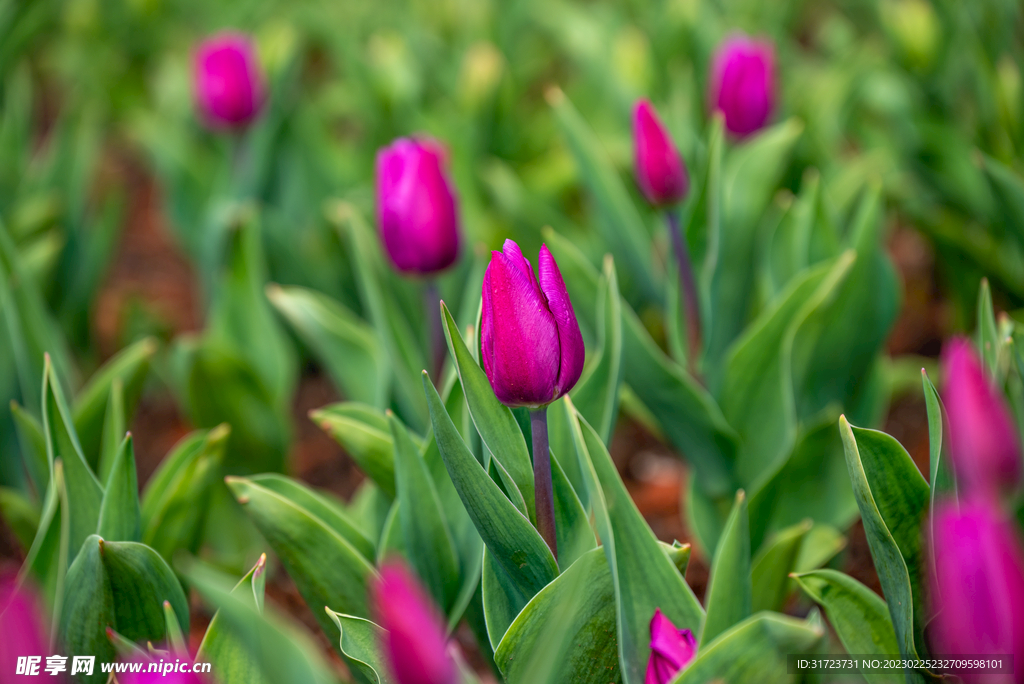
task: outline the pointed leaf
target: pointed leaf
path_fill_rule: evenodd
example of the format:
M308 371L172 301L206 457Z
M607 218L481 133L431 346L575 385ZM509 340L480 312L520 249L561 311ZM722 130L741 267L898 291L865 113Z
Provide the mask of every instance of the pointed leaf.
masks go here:
M141 534L141 517L135 459L132 438L130 433L123 441L112 466L110 476L107 482L100 510L97 534L102 538L109 541L139 541Z
M46 442L42 426L39 421L12 399L10 406L25 467L36 493L37 497L42 498L48 486L50 478L50 468L47 455Z
M380 411L367 405L354 402L343 402L310 412L311 419L338 442L390 500L395 497L395 472L392 439L386 418Z
M363 618L334 612L327 607L326 612L337 626L340 633L339 648L347 663L354 665L371 684L393 684L393 680L389 676L385 658L380 649L380 645L386 632L376 624Z
M821 605L847 653L856 654L892 655L898 652L897 640L885 601L862 583L838 571L826 569L794 575L798 585L810 598Z
M723 632L750 616L752 599L749 524L746 495L741 489L736 495L734 505L726 523L712 562L706 597L707 613L700 641L705 646Z
M97 473L101 482L107 482L116 457L127 429L124 402L124 388L120 378L116 378L111 384L109 397L107 402L100 442L100 448L97 469Z
M780 531L770 539L766 541L753 563L751 579L752 587L752 612L767 610L783 612L789 585L789 574L794 571L807 533L812 529L813 523L808 520Z

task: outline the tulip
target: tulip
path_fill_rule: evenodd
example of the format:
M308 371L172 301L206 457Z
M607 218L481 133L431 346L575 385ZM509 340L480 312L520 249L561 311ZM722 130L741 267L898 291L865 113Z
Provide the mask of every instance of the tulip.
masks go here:
M651 653L645 678L645 684L666 684L682 671L697 654L697 642L690 630L678 630L672 622L657 609L650 623L651 643L650 641Z
M445 171L443 150L437 142L427 139L400 138L378 152L376 163L377 218L385 250L396 269L402 273L424 275L434 274L450 267L458 257L460 241L458 212L453 187Z
M633 122L635 171L638 185L649 202L655 206L666 206L678 203L686 196L689 188L689 176L680 154L650 103L646 100L640 100L634 108ZM699 297L689 252L679 221L678 214L669 209L666 214L680 279L680 290L684 297L691 371L696 375L696 362L701 346L701 325L699 309Z
M382 649L397 684L456 684L458 680L457 668L448 648L444 619L425 591L403 564L388 561L381 567L380 576L371 583L371 597L378 622L385 631Z
M197 52L194 63L194 84L196 101L203 116L210 126L221 128L238 128L246 126L257 116L263 104L265 87L262 74L253 44L245 34L229 32L217 35L205 41Z
M539 286L531 265L514 241L506 239L502 252L494 251L483 281L481 330L481 353L485 372L498 399L505 405L530 407L533 448L537 526L553 554L557 555L546 407L573 388L581 375L585 357L583 339L563 280L557 265L546 245L541 247L539 255Z
M934 618L929 631L937 653L947 656L979 656L1001 654L1012 655L1018 665L1024 657L1024 555L1013 527L987 500L976 496L957 508L953 503L940 504L934 517L933 571L931 575L931 590ZM991 681L991 676L962 672L966 682ZM1014 682L1024 682L1024 669L1017 665Z
M965 489L983 494L996 493L1001 487L1012 487L1021 481L1021 452L1018 433L1004 398L987 376L970 343L962 337L951 341L944 350L942 361L945 378L943 400L948 415L951 462L961 484Z
M25 586L19 587L15 575L0 576L0 636L0 680L7 681L7 677L14 679L19 657L40 657L43 667L47 656L52 655L49 649L46 634L46 629L36 594Z
M725 40L714 55L710 78L710 97L712 108L723 113L726 129L737 136L746 136L764 127L771 115L774 107L775 87L775 76L774 51L771 43L754 40L744 35L735 35Z
M637 182L648 201L655 206L671 205L680 202L686 195L689 188L689 176L685 165L671 138L648 100L641 100L634 106L633 119L634 151L635 170Z
M154 672L149 672L148 669L151 663L143 663L142 672L138 673L129 673L119 674L117 681L121 684L206 684L206 680L198 675L191 672L169 672L165 675L162 670ZM191 668L192 664L188 664L185 668ZM159 664L159 659L152 662Z

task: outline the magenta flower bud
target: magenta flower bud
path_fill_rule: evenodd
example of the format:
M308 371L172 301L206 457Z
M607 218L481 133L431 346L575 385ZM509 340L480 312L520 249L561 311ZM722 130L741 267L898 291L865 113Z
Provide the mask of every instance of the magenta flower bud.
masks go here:
M210 126L220 128L238 128L246 126L258 115L264 101L265 91L263 77L253 44L245 34L227 32L212 37L203 42L197 51L194 62L194 85L197 104L204 119Z
M15 574L6 574L0 577L0 649L0 681L21 680L16 674L18 657L41 657L40 674L45 674L42 670L46 662L46 657L54 654L49 651L44 618L36 594L26 587L18 587Z
M976 497L958 507L952 503L940 504L933 520L934 540L934 569L931 585L932 612L935 616L930 628L935 653L950 656L1013 654L1015 662L1015 682L1024 682L1024 671L1016 665L1024 658L1024 555L1013 526L986 500ZM961 673L966 683L994 681L991 675L979 675L966 671Z
M697 654L697 641L690 630L678 630L672 622L657 608L650 624L651 642L650 641L651 653L645 678L645 684L666 684L675 678Z
M433 140L400 138L378 152L376 162L377 217L385 250L397 270L404 273L426 275L445 270L457 260L460 245L459 220L455 192L445 170L445 154L440 144Z
M558 399L574 387L582 372L585 350L579 326L558 266L546 246L541 247L539 255L539 286L531 265L513 240L505 240L502 252L494 251L483 281L483 305L481 325L481 349L484 369L498 400L509 406L544 406Z
M728 37L720 46L714 55L710 77L710 98L712 109L723 112L726 130L738 136L745 136L757 131L766 125L774 109L775 89L775 66L774 49L770 43L755 40L741 34Z
M386 631L382 648L397 684L458 684L458 675L455 663L449 651L443 616L413 575L401 563L389 562L382 566L379 577L371 586L372 599L378 623Z
M167 674L163 674L163 665L157 672L148 672L151 662L143 662L141 672L119 674L117 681L121 684L207 684L207 680L190 671L184 672L176 672L168 670ZM175 661L169 661L165 665L173 665ZM194 665L189 663L185 667L189 669ZM159 663L159 659L152 662Z
M641 100L635 105L633 117L634 157L637 183L648 201L655 206L675 204L685 197L689 188L689 176L684 163L672 140L649 101Z
M1021 474L1021 453L1018 433L1004 398L987 376L970 343L961 337L950 341L945 347L942 360L945 379L942 397L948 417L951 461L961 485L967 490L983 494L998 493L999 489L1012 487L1019 483Z

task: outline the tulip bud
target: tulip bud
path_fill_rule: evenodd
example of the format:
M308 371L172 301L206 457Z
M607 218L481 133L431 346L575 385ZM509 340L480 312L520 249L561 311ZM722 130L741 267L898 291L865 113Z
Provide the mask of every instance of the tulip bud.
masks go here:
M774 51L771 43L758 41L741 34L730 37L723 42L714 56L710 78L710 97L712 109L723 112L726 130L738 136L746 136L764 127L773 112L775 93L775 66Z
M581 333L558 266L546 246L541 247L539 255L539 286L531 265L514 241L506 239L502 252L494 251L483 281L483 305L481 325L481 346L484 369L498 399L508 406L544 406L566 394L578 382L584 363L585 351Z
M385 250L397 270L409 274L432 274L446 269L454 263L458 256L460 240L458 213L454 191L445 171L443 148L434 140L401 138L379 151L376 160L377 217Z
M11 574L0 577L0 636L0 680L7 682L7 677L15 678L18 657L33 656L41 656L44 664L46 655L50 655L40 605L34 593L25 587L18 587L15 575Z
M1013 527L988 501L975 497L959 507L951 503L939 506L933 521L934 540L931 591L932 611L935 616L929 631L937 653L950 656L982 656L992 654L1012 654L1018 664L1024 656L1024 555ZM979 681L994 681L991 675L976 675L968 671L960 673L968 684ZM1024 681L1019 673L1014 681Z
M697 650L697 641L690 630L678 630L672 622L657 608L650 624L651 642L650 641L651 653L645 678L645 684L666 684L674 679L689 663L695 657Z
M386 632L382 649L397 684L456 684L458 680L457 668L449 652L443 617L414 576L400 563L388 562L381 568L380 575L371 586L372 599L378 623Z
M1000 488L1016 486L1021 477L1021 454L1018 434L1004 399L986 375L984 369L967 340L960 338L951 341L944 350L942 361L945 378L943 398L949 421L950 455L954 470L965 489L985 494L997 492Z
M244 127L256 117L264 101L265 89L263 77L253 44L246 35L238 33L222 33L203 42L196 54L194 65L194 84L196 101L205 120L213 127L233 128Z
M165 675L161 669L154 672L147 671L151 663L142 663L142 671L137 673L126 672L118 675L117 683L122 684L206 684L207 680L190 671L184 672L178 672L168 671ZM191 668L191 664L185 667Z
M689 176L681 157L673 142L648 100L640 100L635 106L633 115L634 157L637 183L648 201L655 206L675 204L685 197L689 188Z

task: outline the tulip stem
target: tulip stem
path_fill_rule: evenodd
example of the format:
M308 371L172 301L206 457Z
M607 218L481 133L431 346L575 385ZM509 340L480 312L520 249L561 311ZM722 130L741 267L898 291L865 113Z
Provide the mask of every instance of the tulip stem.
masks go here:
M548 435L547 406L530 410L533 451L535 496L537 523L537 528L557 561L557 545L553 495L552 475Z
M447 343L442 325L439 289L436 280L432 279L426 282L424 289L424 303L430 327L431 342L430 346L432 357L431 375L439 388L443 380L441 374L447 350Z
M670 210L666 214L678 269L686 319L688 344L688 359L691 372L697 378L697 364L702 346L702 331L699 298L691 259L685 238L681 229L678 212Z

